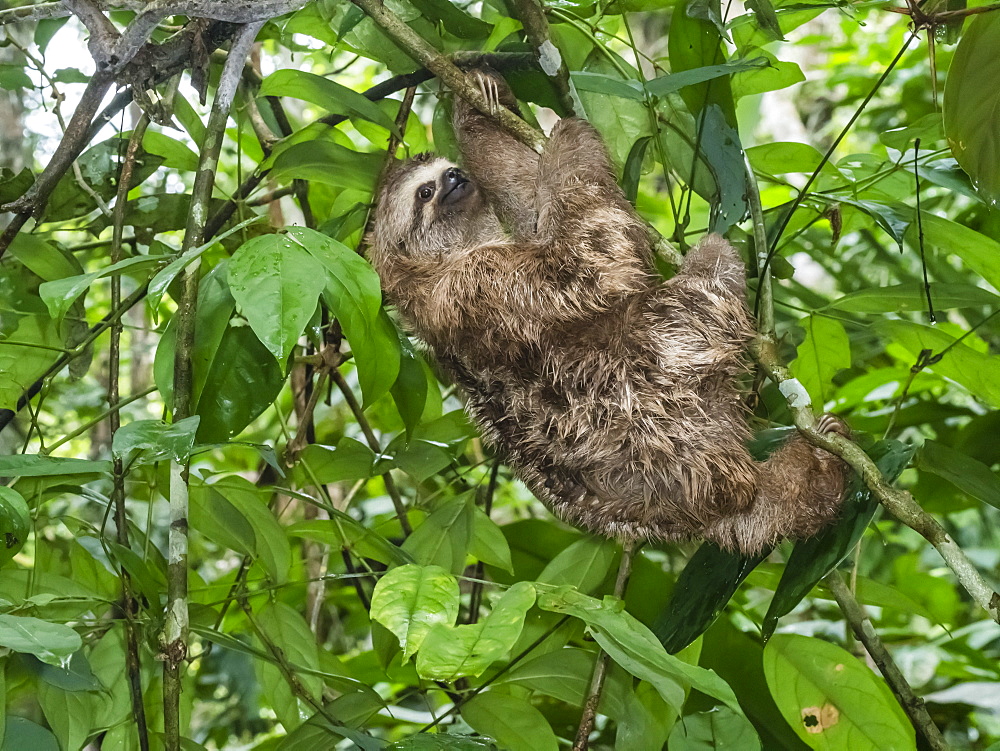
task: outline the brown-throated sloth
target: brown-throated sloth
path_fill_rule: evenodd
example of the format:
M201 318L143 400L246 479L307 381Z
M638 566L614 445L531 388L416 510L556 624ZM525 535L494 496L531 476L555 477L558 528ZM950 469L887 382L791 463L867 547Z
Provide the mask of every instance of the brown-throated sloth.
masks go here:
M389 298L468 397L468 410L499 454L554 513L571 524L615 538L662 540L704 538L730 549L752 554L786 536L809 537L837 516L846 466L832 455L795 436L763 463L754 462L745 445L750 435L737 381L746 368L743 352L755 332L745 301L745 269L732 245L712 234L687 254L679 274L664 283L653 270L648 232L616 183L606 150L596 131L580 118L560 120L540 156L505 134L493 120L455 98L454 125L465 169L427 153L393 167L381 183L369 253ZM495 74L476 71L478 84L497 106L518 106L506 83ZM835 418L826 417L820 429L846 431Z

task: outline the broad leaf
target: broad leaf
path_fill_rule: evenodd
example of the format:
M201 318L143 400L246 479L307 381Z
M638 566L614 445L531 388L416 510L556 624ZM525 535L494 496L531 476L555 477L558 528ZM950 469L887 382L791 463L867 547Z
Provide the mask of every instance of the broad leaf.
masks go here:
M437 624L453 625L459 610L459 592L458 583L452 575L439 566L424 566L409 564L391 570L380 579L373 592L371 602L371 617L391 631L399 639L405 661L418 650L429 632Z
M915 735L913 727L881 677L840 647L820 639L791 634L780 634L772 638L764 649L764 670L769 689L784 718L802 740L813 749L872 751L915 748Z

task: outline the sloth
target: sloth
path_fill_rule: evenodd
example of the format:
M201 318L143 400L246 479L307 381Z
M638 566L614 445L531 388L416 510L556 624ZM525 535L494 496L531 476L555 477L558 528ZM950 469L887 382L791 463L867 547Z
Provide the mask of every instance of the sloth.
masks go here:
M719 235L709 235L687 254L677 275L664 282L655 271L648 230L617 185L611 161L599 135L584 119L559 120L540 156L511 137L493 120L456 97L453 123L464 167L426 153L390 167L381 181L368 249L388 299L467 397L467 410L497 453L551 511L571 525L624 541L672 541L701 538L750 556L783 539L809 537L837 518L847 467L840 459L795 435L763 462L754 461L746 445L751 436L739 383L747 370L745 351L755 331L746 303L745 270L737 251ZM504 80L492 71L471 73L493 107L505 106L517 113L517 102ZM848 434L844 424L827 414L819 422L820 430Z

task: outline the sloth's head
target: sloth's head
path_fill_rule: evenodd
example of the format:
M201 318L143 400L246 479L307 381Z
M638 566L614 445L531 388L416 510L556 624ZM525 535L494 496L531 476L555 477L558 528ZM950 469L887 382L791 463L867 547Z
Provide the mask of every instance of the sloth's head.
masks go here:
M371 247L376 263L394 255L416 257L440 254L473 246L495 235L499 226L480 189L462 169L446 159L429 154L422 154L393 166L384 177L378 193Z

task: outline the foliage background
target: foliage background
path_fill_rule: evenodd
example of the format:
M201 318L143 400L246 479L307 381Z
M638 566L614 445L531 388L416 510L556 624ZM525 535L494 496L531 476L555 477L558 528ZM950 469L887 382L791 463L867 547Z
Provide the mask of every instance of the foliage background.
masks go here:
M71 118L105 75L90 57L107 49L95 5L0 10L0 205L7 204L0 284L0 521L6 539L0 585L4 749L361 747L554 749L573 740L599 646L613 657L590 746L597 748L822 748L990 747L1000 741L1000 626L971 598L923 535L880 512L840 567L906 682L924 701L944 740L912 726L846 622L831 581L810 588L840 556L813 554L816 574L766 644L760 633L791 549L783 544L739 584L728 569L688 569L700 595L731 584L736 593L704 635L685 647L676 630L712 622L669 596L697 545L647 545L637 557L621 610L610 598L621 549L559 524L490 455L462 414L460 399L395 325L360 251L373 187L389 150L454 154L449 92L354 4L323 0L282 15L233 19L196 3L156 20L146 49L117 75L122 91L97 97L110 117ZM548 125L574 105L602 132L641 213L681 250L711 227L722 230L758 261L740 143L753 170L770 239L778 354L820 408L845 416L866 448L885 436L903 488L935 516L995 591L998 571L1000 361L996 354L1000 270L995 151L1000 14L985 13L964 24L966 53L955 52L963 17L940 15L913 40L907 18L878 3L753 3L744 8L660 0L569 1L545 4L546 27L530 22L531 3L387 0L385 6L442 54L494 53L532 120ZM209 118L238 21L263 21L248 59L231 62L240 83L229 118ZM530 37L542 32L559 51L579 99L535 67ZM756 379L758 428L789 425L794 417L774 384ZM60 141L86 149L45 198L37 192ZM714 78L681 88L668 75L722 64ZM174 688L162 665L171 641L187 648ZM124 2L107 15L119 31L143 16ZM215 138L221 150L217 170L206 159ZM684 648L671 658L647 627L669 645Z

